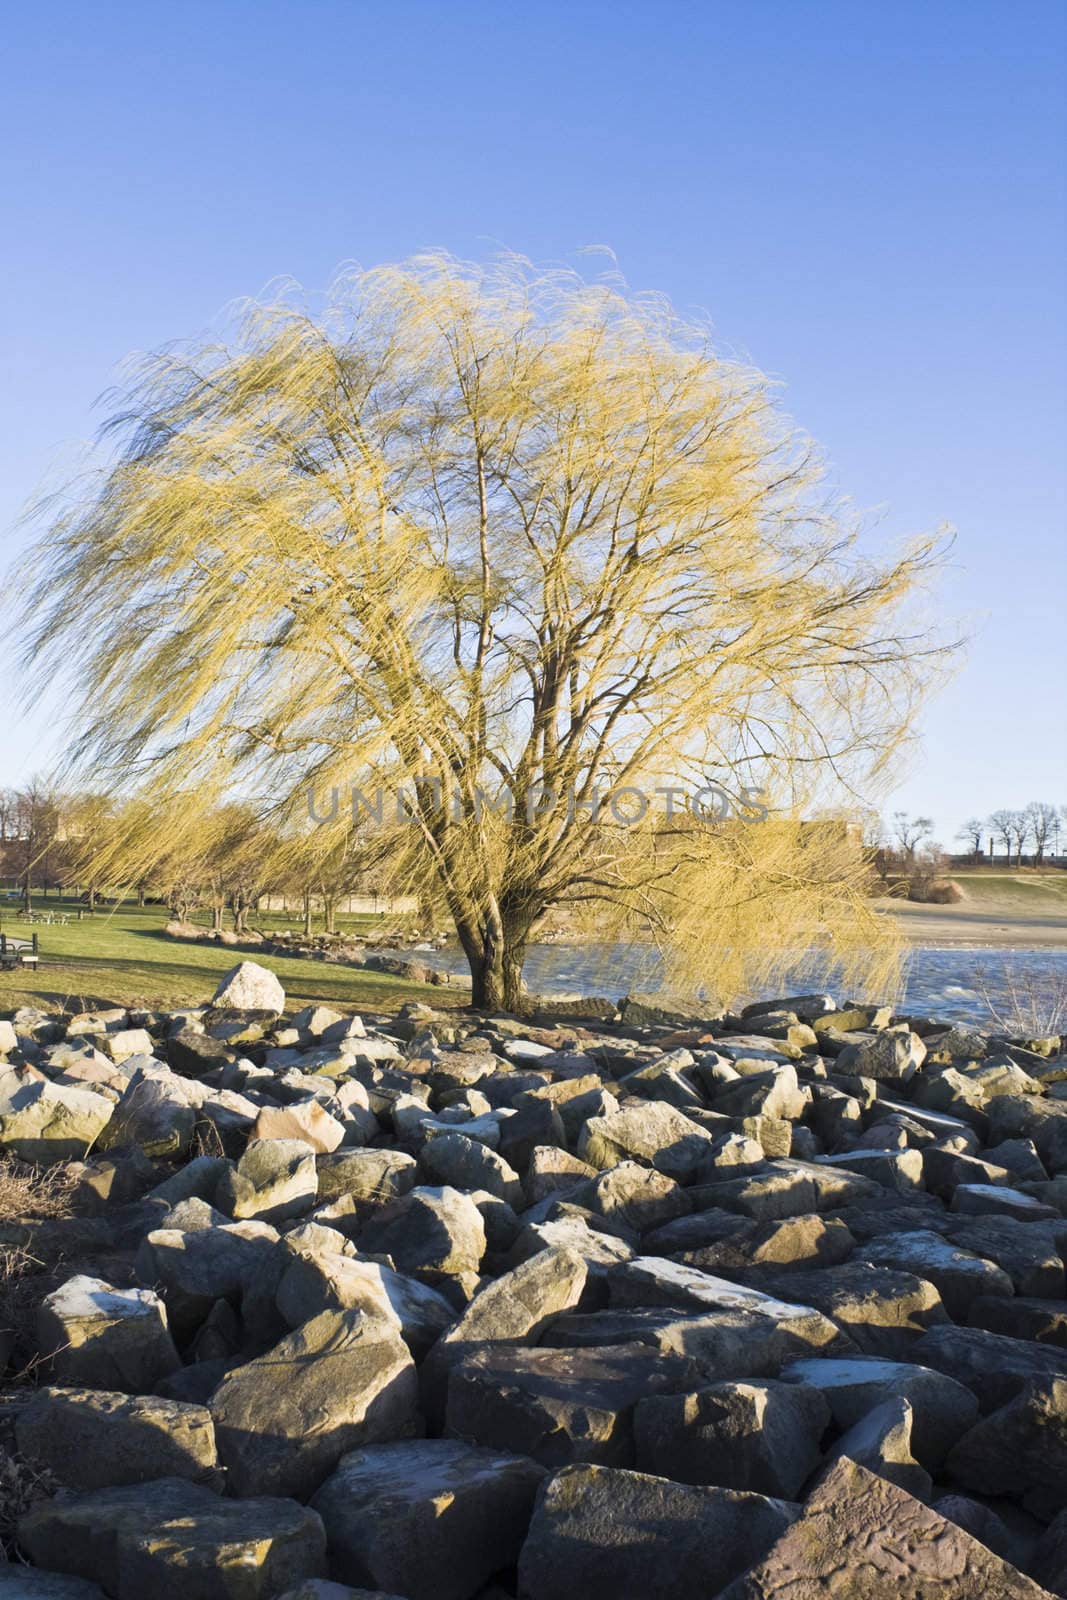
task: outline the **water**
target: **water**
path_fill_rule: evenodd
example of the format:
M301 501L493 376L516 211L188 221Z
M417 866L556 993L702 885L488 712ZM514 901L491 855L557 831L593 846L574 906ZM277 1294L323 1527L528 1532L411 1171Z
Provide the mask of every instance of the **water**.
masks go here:
M991 1030L1003 1023L1024 1032L1062 1031L1067 1025L1063 1014L1067 991L1067 950L943 949L917 947L909 952L905 989L897 1009L913 1015L934 1017ZM572 945L560 943L530 947L523 973L529 990L548 996L574 995L619 998L629 990L655 991L659 981L659 964L654 952L621 945ZM836 991L831 975L805 964L780 992L828 988L839 1001L851 998ZM455 974L467 976L466 962L459 951L444 950L417 957ZM1019 1010L1034 1013L1010 1024L1008 1018Z

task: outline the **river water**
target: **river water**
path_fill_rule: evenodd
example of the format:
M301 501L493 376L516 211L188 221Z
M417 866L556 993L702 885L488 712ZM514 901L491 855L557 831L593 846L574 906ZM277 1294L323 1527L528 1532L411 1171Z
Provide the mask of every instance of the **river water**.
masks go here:
M946 949L916 947L909 952L904 992L896 1007L903 1012L994 1030L1002 1025L1010 1030L1038 1034L1067 1030L1067 950L1015 950L990 948ZM528 989L546 996L605 996L616 1000L630 990L655 991L660 983L659 962L653 951L632 946L557 943L531 947L523 971ZM781 993L829 989L839 1003L852 998L879 1000L879 996L852 997L836 990L832 974L808 961L799 964ZM468 972L461 952L444 950L416 957L463 977Z

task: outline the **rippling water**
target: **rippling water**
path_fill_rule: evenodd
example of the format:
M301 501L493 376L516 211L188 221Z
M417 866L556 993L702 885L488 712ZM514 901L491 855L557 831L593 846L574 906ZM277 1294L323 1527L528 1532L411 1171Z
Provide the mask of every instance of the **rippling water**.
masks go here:
M1001 1022L1028 1032L1061 1031L1067 1027L1067 950L1024 951L984 948L971 949L916 948L909 952L906 985L898 1010L993 1029ZM659 963L653 952L625 946L549 944L530 948L523 973L529 989L540 994L620 997L630 989L656 990L659 979ZM783 992L828 988L839 1001L849 998L835 990L831 976L804 962ZM459 952L449 950L418 956L451 972L466 975L466 963ZM1033 1012L1009 1023L1013 1012Z

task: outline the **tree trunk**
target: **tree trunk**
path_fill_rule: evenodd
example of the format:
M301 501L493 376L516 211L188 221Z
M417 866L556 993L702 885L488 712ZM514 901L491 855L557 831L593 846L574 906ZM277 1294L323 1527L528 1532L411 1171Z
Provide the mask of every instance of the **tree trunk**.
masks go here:
M457 928L471 973L472 1006L479 1010L520 1013L526 1008L527 998L522 978L522 973L528 935L506 928L500 929L485 928L481 929Z
M324 893L323 899L324 911L324 931L328 934L336 934L336 902L333 896Z
M312 938L313 926L312 900L310 891L305 891L303 897L304 937L308 939Z

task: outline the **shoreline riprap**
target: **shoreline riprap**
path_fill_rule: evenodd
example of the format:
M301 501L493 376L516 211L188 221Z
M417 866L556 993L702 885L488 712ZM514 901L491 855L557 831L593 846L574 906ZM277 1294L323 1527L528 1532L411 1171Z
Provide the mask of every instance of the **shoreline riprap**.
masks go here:
M318 1005L290 1015L274 974L243 961L209 1005L176 1012L20 1013L0 1025L0 1154L26 1212L0 1221L9 1267L2 1432L10 1473L36 1485L13 1523L0 1585L43 1596L231 1600L374 1594L420 1600L618 1600L841 1596L1035 1597L1067 1590L1067 1063L1060 1038L1009 1039L813 994L717 1018L681 1013L652 998L562 1006L528 1020L410 1006L354 1018ZM33 1185L62 1174L66 1206L33 1212Z

